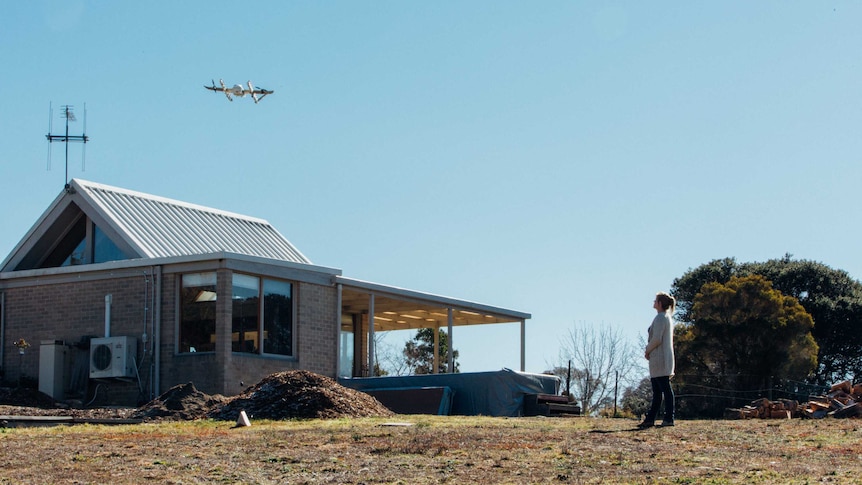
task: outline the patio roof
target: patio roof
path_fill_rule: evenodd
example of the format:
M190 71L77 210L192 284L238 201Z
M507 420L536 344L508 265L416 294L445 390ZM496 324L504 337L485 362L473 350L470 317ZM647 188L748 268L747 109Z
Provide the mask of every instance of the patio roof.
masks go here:
M342 285L342 310L346 313L370 314L371 299L370 295L374 295L374 329L380 331L431 328L448 325L449 310L452 309L452 325L457 326L521 322L531 318L531 314L491 306L465 300L373 283L336 275L334 283Z

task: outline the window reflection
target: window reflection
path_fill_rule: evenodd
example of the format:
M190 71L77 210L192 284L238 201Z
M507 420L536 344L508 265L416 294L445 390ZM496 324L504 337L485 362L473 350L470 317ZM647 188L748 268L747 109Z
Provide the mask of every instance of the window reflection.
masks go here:
M233 285L232 296L232 351L237 352L258 353L259 349L258 323L259 319L259 278L235 273L232 280Z
M232 277L231 308L231 351L240 353L269 354L287 356L294 356L294 323L293 286L290 282L234 273ZM182 276L181 295L180 352L215 351L216 272L187 274Z
M127 255L121 250L116 245L98 226L94 226L93 234L94 244L94 249L93 262L96 263L129 259Z
M179 352L210 352L215 350L216 294L216 272L183 274L180 297L181 305L181 315L179 333Z
M292 285L286 281L264 280L264 316L263 320L264 342L263 350L266 354L293 355L293 320Z

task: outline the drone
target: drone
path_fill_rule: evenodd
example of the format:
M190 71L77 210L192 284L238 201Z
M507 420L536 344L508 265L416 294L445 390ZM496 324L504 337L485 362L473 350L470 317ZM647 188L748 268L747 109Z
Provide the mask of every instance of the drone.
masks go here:
M232 87L227 87L222 79L220 79L220 87L216 86L214 80L212 82L212 86L203 85L207 89L216 92L223 92L230 102L234 100L232 96L243 97L249 94L256 104L267 95L274 93L274 91L261 88L255 89L251 81L247 82L248 89L245 89L241 84L237 84Z

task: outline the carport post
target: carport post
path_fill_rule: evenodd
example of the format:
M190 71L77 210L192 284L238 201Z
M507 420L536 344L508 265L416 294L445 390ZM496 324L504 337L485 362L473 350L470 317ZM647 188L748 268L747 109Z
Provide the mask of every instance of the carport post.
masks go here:
M454 371L453 344L453 310L450 306L448 309L448 318L447 316L448 323L447 332L448 330L447 363L447 373L453 373Z
M439 336L439 331L440 327L439 322L435 322L433 341L433 369L432 374L439 374L439 363L440 365L439 350L440 343Z
M369 297L369 321L368 344L368 373L367 377L371 377L374 376L374 329L375 321L374 323L375 305L375 296L372 292Z
M336 345L335 354L335 373L337 378L340 377L341 367L341 354L344 344L341 338L341 325L343 296L343 285L339 283L336 284L337 292L335 319L336 324L335 327L335 336L334 334Z
M521 319L520 326L520 371L525 373L525 319Z

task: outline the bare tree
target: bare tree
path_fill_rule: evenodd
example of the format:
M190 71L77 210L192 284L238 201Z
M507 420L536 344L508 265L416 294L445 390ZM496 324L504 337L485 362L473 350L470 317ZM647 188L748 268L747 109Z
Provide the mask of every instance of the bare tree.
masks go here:
M624 386L629 383L636 372L641 370L637 357L637 351L631 342L625 338L618 328L607 325L596 326L591 324L580 323L574 326L560 342L560 363L555 369L566 369L571 361L571 395L580 402L583 414L588 415L596 413L601 407L609 402L613 402L615 389L618 389L617 385ZM562 376L564 383L567 376Z
M406 357L401 350L394 345L386 341L382 332L376 332L374 340L375 357L376 366L375 375L379 376L386 375L390 375L401 376L410 374L411 370Z

